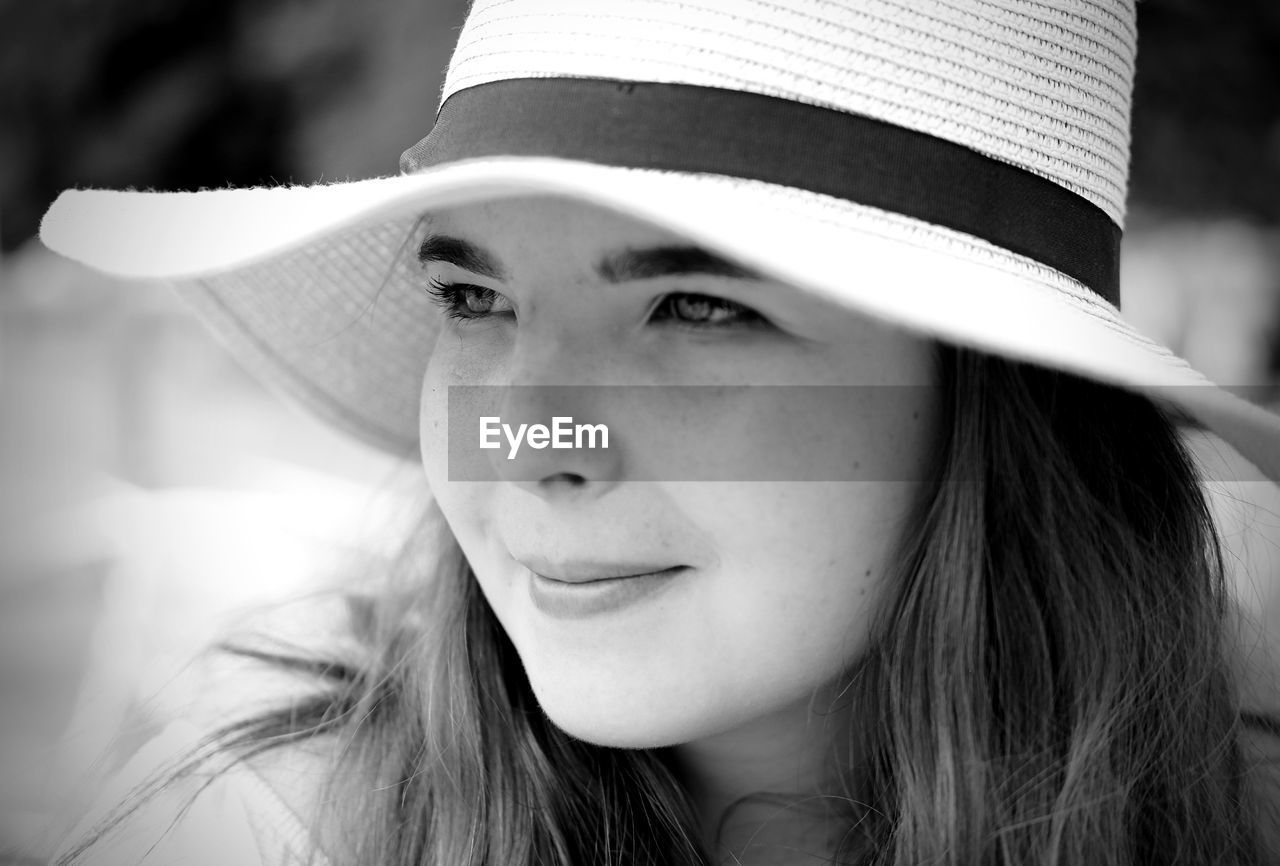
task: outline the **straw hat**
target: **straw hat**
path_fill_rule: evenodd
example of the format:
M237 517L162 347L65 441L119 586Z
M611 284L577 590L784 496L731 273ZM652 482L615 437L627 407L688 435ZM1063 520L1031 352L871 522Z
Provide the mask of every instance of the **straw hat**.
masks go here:
M513 195L558 194L601 205L664 227L771 276L917 332L1148 393L1218 432L1271 478L1280 478L1280 418L1214 387L1180 358L1136 331L1119 313L1118 261L1127 182L1130 101L1136 41L1133 0L722 0L476 0L458 42L434 128L403 155L400 176L315 186L162 193L81 190L64 192L45 217L41 238L55 251L113 275L170 281L185 294L248 365L327 420L377 446L406 455L416 448L420 383L436 328L412 253L417 216L438 208Z

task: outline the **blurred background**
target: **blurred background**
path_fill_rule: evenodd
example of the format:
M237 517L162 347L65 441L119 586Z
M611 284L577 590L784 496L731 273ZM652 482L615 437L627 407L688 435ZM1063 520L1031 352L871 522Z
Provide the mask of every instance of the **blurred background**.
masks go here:
M167 293L154 287L112 284L50 255L33 240L41 215L60 190L74 186L175 189L327 181L395 173L399 153L428 132L451 47L466 12L464 0L0 0L0 426L0 863L40 862L51 842L129 746L160 725L183 695L171 686L197 649L242 612L310 587L311 575L351 550L379 557L396 512L367 507L404 469L279 404L238 368ZM1146 0L1139 4L1140 59L1136 89L1131 208L1123 274L1124 306L1134 321L1223 385L1248 386L1252 400L1280 403L1280 4L1272 0Z

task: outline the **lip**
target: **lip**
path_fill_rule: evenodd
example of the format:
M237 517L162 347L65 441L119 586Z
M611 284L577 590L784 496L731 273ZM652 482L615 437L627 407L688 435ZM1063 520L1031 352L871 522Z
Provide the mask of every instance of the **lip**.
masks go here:
M560 579L529 569L529 592L533 605L544 614L555 619L581 619L616 613L654 598L675 584L677 578L688 570L685 566L674 566L652 571L613 576L601 577L597 571L596 576L576 579Z
M644 561L632 561L628 562L593 560L551 560L536 556L518 556L515 560L535 574L551 581L570 584L580 584L648 576L675 570L683 566Z

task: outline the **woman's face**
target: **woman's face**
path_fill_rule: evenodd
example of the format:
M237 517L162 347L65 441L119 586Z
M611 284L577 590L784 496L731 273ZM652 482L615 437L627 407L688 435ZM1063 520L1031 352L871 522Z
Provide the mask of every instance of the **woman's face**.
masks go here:
M863 653L889 562L924 473L936 420L932 344L819 300L692 246L677 236L604 210L553 198L531 198L457 208L430 216L421 248L422 288L437 301L442 328L423 383L421 435L425 468L432 489L493 610L518 651L535 694L551 720L573 736L606 746L647 747L684 743L731 731L803 706ZM551 423L553 415L608 428L609 447L534 448L527 439L514 452L501 424ZM480 449L479 415L489 418L491 448ZM487 466L490 480L462 469Z

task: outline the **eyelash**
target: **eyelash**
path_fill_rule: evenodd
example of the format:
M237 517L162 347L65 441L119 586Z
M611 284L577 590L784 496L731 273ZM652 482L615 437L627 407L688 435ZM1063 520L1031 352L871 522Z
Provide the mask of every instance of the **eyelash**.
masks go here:
M431 278L425 291L434 303L443 310L448 318L460 321L472 321L489 317L493 313L489 311L479 312L468 309L467 304L468 293L476 293L482 298L491 300L502 296L490 289L463 283L449 283L436 278Z
M650 313L650 321L668 322L676 326L697 330L711 330L739 325L758 325L766 322L763 316L745 305L727 299L699 293L673 292L661 297ZM444 311L447 317L460 321L472 321L511 312L506 310L495 312L470 310L467 305L468 295L473 293L483 299L491 301L502 296L490 289L463 283L450 283L431 277L425 290L433 302ZM675 305L681 300L708 304L713 310L728 310L732 316L729 322L701 322L684 319L675 312Z
M746 305L720 297L698 293L687 293L678 292L665 295L661 298L650 314L650 321L664 321L676 326L696 330L712 330L737 326L754 326L766 323L764 317ZM728 311L729 321L715 322L692 321L681 317L675 313L676 305L681 301L708 305L713 315L718 311Z

